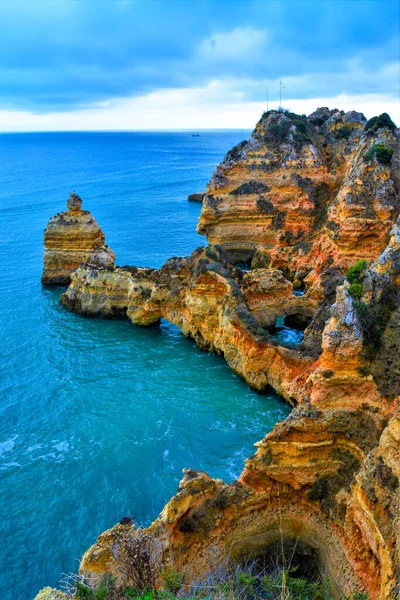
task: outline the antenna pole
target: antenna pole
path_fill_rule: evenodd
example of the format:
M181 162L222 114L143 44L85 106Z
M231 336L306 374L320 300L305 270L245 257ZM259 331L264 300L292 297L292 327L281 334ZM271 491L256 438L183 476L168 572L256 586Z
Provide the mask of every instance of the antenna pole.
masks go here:
M281 111L282 105L281 101L282 99L282 88L286 87L284 86L283 85L281 81L279 82L280 88L280 103L279 108Z

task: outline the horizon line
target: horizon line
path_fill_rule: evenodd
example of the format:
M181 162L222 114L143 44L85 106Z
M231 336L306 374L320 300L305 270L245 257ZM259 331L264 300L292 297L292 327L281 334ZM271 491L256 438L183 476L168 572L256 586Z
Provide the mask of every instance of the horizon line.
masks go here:
M254 129L245 127L241 128L185 128L178 129L176 128L166 129L167 128L159 129L87 129L55 130L38 130L2 131L0 129L0 135L8 135L32 133L32 134L53 133L146 133L169 132L206 132L251 131Z

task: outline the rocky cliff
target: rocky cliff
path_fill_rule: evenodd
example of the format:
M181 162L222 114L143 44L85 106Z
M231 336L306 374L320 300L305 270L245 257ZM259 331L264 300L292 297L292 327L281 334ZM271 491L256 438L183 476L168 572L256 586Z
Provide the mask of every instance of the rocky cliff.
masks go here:
M199 226L211 245L196 250L189 258L172 258L159 270L130 267L102 269L86 263L71 274L71 285L61 297L62 305L82 315L129 319L143 327L166 317L203 349L223 354L230 367L258 391L271 384L294 408L288 418L256 445L257 452L248 459L240 479L229 486L200 472L186 470L178 491L146 533L157 547L157 577L165 566L179 568L191 582L207 579L211 569L236 559L276 557L283 547L294 557L299 569L328 572L338 595L366 589L371 600L390 600L400 594L399 565L400 389L400 227L397 172L399 157L398 132L386 114L366 122L363 115L320 109L307 118L279 112L264 114L248 142L230 151L212 177L203 205ZM126 567L132 542L142 534L126 521L104 533L82 559L81 573L99 583L105 573L114 573L120 586L131 582ZM290 326L305 330L303 342L289 348L276 335L278 317ZM234 264L251 261L253 269L245 273Z
M44 233L44 243L45 247L42 280L42 284L48 286L69 285L71 273L82 263L88 262L99 267L108 267L114 265L115 256L109 247L104 244L105 237L101 229L88 211L81 210L82 200L78 195L72 192L67 201L67 211L58 214L51 218Z
M362 113L331 110L323 108L306 117L287 112L271 111L263 115L248 141L243 142L228 152L222 163L217 167L207 188L198 227L199 233L206 235L209 243L220 243L231 255L232 259L244 262L251 260L258 252L267 250L266 256L271 266L286 271L296 283L315 277L314 271L330 264L347 267L360 258L377 259L399 207L396 179L399 152L398 135L393 124L385 119L378 123L368 124ZM394 150L396 156L387 160Z

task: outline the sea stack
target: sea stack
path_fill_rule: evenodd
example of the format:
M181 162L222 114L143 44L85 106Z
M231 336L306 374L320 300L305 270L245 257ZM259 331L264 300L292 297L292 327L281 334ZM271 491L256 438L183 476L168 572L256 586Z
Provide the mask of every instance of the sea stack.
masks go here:
M109 247L105 245L105 237L101 229L89 211L82 210L82 199L73 191L67 201L67 211L57 214L50 219L44 233L44 264L42 278L42 284L48 286L62 286L69 285L71 281L71 273L77 269L81 264L88 263L101 267L114 267L115 255Z

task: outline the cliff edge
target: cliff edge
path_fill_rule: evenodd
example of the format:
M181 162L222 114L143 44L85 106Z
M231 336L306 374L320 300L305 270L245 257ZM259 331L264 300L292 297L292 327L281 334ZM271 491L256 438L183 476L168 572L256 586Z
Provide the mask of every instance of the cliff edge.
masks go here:
M118 591L133 583L132 551L146 535L155 548L154 579L159 586L164 569L178 569L186 581L204 581L230 561L275 558L284 550L291 555L300 570L328 573L338 599L357 590L367 591L369 600L391 600L400 596L399 488L400 468L400 301L399 132L386 114L367 121L362 114L321 108L307 118L277 110L264 114L249 140L232 149L217 168L207 189L199 222L199 231L207 236L209 246L196 249L190 257L169 259L159 270L133 267L100 267L85 263L71 274L71 284L60 300L63 306L86 317L127 318L144 327L165 318L175 324L202 349L222 354L232 369L259 392L271 385L293 408L292 413L256 445L256 453L248 459L239 480L228 485L201 472L186 469L177 493L145 532L126 520L101 535L81 560L80 574L95 588L108 573L114 575ZM276 333L281 321L303 333L297 344L286 344Z

